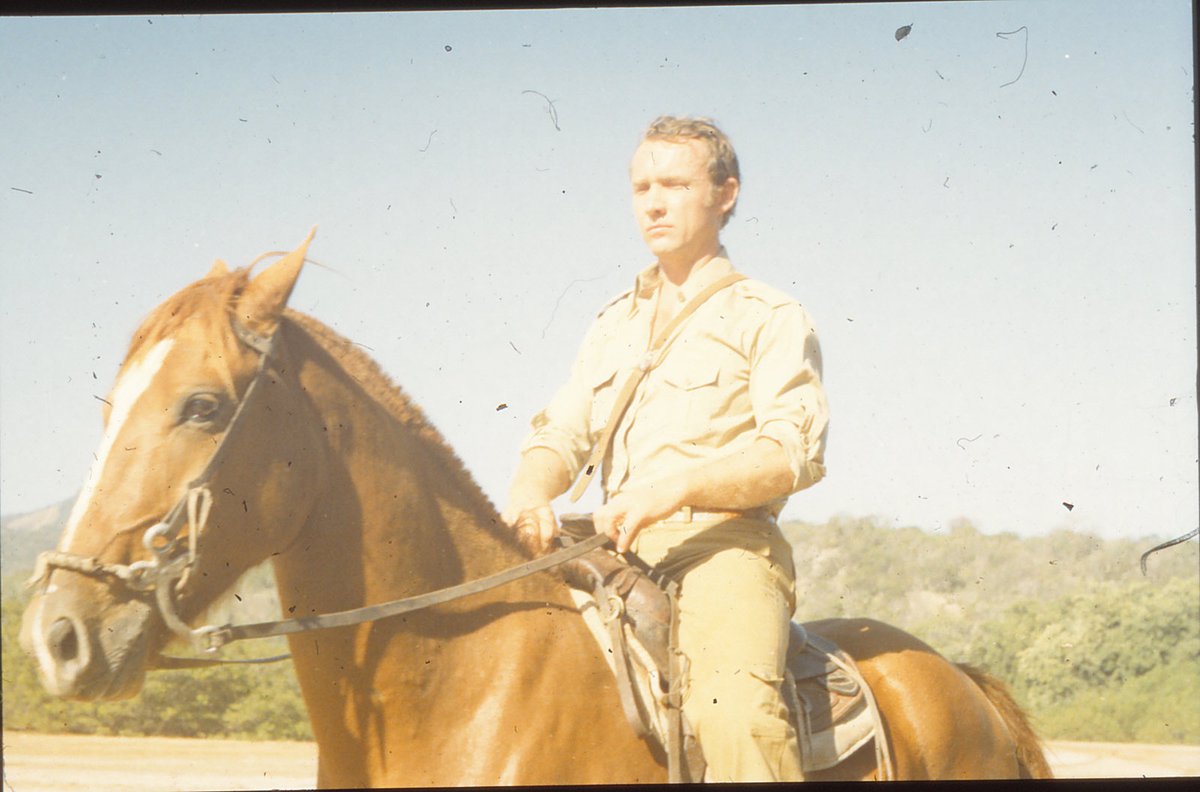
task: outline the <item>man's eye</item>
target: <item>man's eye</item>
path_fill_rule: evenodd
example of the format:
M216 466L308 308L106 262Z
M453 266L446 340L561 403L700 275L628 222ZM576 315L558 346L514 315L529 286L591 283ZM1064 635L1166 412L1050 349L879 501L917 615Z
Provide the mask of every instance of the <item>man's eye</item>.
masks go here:
M220 410L221 404L220 400L211 395L196 395L191 397L185 402L182 413L182 421L196 423L207 423L215 419Z

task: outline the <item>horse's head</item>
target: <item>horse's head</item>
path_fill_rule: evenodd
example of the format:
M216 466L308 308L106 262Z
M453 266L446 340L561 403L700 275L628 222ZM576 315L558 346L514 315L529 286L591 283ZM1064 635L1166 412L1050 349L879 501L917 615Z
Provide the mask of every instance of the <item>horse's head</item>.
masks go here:
M95 460L56 551L42 555L36 575L40 588L25 613L21 643L36 660L44 686L54 694L78 699L119 698L133 695L172 632L187 634L186 622L213 601L245 570L287 547L295 538L311 509L321 474L321 441L296 381L282 333L285 304L303 264L311 233L302 245L251 279L248 268L229 272L219 260L209 275L185 288L160 305L138 328L103 410L105 429Z

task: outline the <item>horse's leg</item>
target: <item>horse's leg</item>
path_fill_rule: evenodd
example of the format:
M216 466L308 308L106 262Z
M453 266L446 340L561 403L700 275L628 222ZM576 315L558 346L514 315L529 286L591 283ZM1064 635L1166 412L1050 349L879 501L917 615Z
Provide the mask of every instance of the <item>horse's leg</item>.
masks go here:
M879 706L889 738L897 779L930 779L1015 778L1020 776L1016 744L997 711L982 690L963 672L924 643L897 628L873 620L859 619L851 620L829 620L808 624L811 630L836 642L855 659Z

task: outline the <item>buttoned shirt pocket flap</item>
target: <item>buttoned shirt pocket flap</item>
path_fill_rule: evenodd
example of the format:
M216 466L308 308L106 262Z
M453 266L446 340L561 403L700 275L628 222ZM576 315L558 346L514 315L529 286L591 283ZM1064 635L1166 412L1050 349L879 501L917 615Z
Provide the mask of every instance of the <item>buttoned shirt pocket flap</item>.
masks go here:
M662 378L666 384L685 391L691 391L718 384L720 369L717 361L710 360L702 361L693 359L668 368L664 367Z

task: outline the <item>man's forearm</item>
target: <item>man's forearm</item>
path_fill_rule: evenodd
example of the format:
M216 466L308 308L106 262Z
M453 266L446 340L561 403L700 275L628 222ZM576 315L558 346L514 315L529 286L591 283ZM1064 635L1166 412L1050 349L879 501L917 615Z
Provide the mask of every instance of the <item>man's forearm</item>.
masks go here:
M571 482L566 465L557 453L546 447L534 447L525 452L521 457L513 483L510 488L508 504L501 513L501 518L509 525L518 529L522 535L532 540L536 548L545 551L558 531L558 523L549 504L556 497L566 491Z
M773 502L791 493L793 488L793 477L786 454L779 444L769 439L759 437L748 449L717 459L694 470L681 474L679 505L716 510L729 509L749 509Z
M565 463L557 453L547 447L533 447L522 455L514 480L509 492L510 502L520 501L523 509L536 504L547 504L567 490L571 483Z
M746 451L733 453L692 470L624 490L595 511L594 519L597 530L614 538L619 552L626 552L642 529L655 521L665 519L681 507L688 506L711 510L750 509L770 503L790 493L793 488L793 478L784 449L772 439L758 438Z

